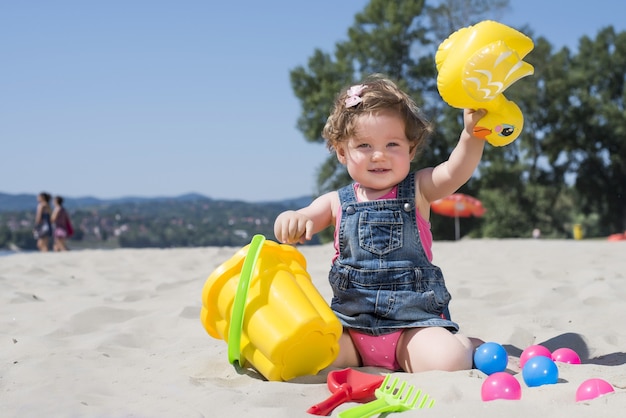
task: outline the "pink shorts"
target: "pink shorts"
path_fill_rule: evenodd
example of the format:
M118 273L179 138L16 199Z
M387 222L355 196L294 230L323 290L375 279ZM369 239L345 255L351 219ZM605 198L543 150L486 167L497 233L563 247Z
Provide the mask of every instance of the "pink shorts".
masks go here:
M401 330L388 334L377 336L373 336L350 329L349 333L354 344L361 357L362 365L367 366L382 367L394 371L401 370L400 364L397 361L396 353L397 343L403 331Z
M67 236L67 231L64 229L60 227L55 227L54 233L55 237L60 238L66 238Z

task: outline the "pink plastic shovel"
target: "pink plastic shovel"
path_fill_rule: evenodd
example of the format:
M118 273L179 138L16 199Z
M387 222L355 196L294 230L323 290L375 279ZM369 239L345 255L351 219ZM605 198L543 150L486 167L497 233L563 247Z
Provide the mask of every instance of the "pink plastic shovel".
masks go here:
M362 372L349 368L339 370L330 371L327 378L327 385L332 394L325 400L309 408L307 412L314 415L328 416L338 406L345 402L354 401L368 402L375 399L375 391L383 382L384 376L375 375Z

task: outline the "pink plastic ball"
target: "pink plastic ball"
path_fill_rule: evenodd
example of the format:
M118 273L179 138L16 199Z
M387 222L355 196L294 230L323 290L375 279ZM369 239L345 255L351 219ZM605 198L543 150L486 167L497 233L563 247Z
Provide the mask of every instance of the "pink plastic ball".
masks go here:
M578 388L576 392L576 402L594 399L600 396L610 393L614 392L614 389L611 384L606 381L602 379L597 378L593 378L584 381Z
M520 367L523 368L527 360L533 357L540 356L549 357L551 360L552 356L550 350L543 346L539 345L532 345L524 349L520 357Z
M517 400L521 399L521 385L515 377L506 372L497 372L488 376L483 383L481 389L481 397L483 401L490 401L499 399L508 400Z
M577 353L573 350L569 348L559 348L552 353L552 360L556 362L560 362L570 364L581 364L581 360Z

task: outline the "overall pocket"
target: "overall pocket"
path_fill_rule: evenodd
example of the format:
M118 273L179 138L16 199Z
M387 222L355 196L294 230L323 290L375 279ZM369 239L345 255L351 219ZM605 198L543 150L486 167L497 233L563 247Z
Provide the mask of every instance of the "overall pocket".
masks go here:
M378 256L387 254L402 247L403 221L402 215L400 211L388 210L381 210L377 211L365 211L360 214L358 227L359 237L359 244L361 248Z

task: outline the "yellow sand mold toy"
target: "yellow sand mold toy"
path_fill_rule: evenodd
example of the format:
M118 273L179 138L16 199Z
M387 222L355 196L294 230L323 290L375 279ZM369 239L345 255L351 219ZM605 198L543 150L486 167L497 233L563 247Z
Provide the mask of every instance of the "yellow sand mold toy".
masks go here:
M209 276L202 291L201 321L210 336L227 341L229 362L242 364L241 356L269 381L286 381L299 376L315 374L332 363L338 354L342 326L314 285L306 269L306 259L296 248L267 240L261 235L256 235L250 243L221 265Z
M438 73L437 84L440 94L445 102L456 108L485 109L489 112L478 122L473 134L486 140L493 146L504 146L514 141L523 130L523 115L518 106L504 97L502 93L519 79L534 73L533 67L522 59L534 48L532 40L520 32L496 21L483 21L475 25L457 30L441 43L435 57Z

